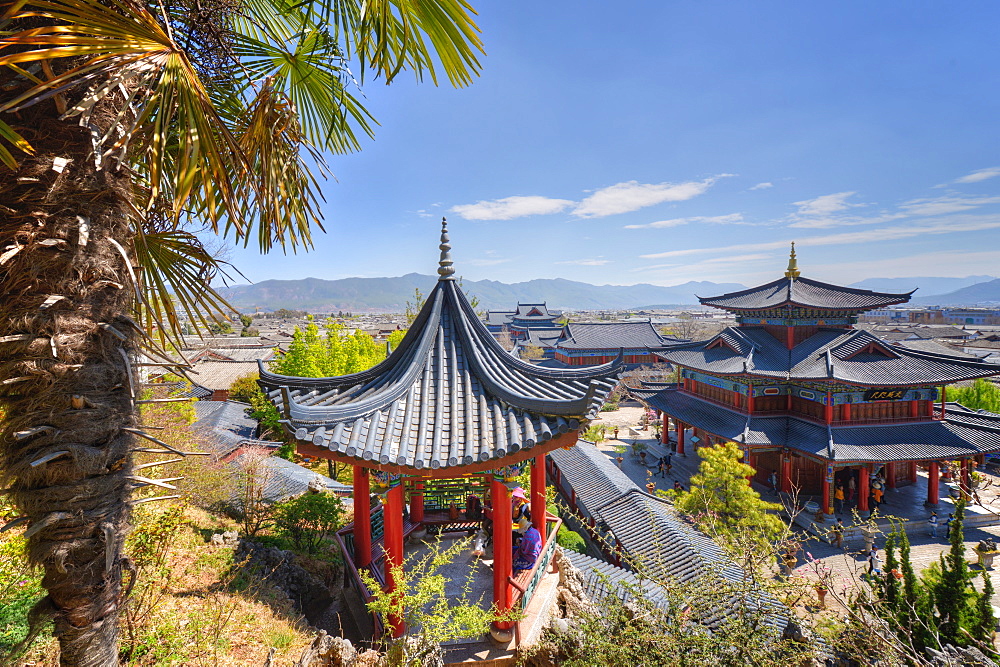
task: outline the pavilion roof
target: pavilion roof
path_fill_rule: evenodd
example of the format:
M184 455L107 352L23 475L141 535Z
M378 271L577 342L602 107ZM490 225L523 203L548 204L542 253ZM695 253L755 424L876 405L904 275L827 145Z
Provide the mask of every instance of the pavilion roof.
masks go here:
M970 410L956 403L948 403L944 419L924 422L830 426L786 415L754 416L701 400L670 385L649 385L642 388L629 390L633 395L682 422L728 440L760 447L785 447L832 461L898 461L960 458L978 454L1000 451L1000 415Z
M790 350L780 341L762 327L727 328L709 340L668 346L656 351L657 355L671 363L712 374L803 380L833 380L864 385L917 385L940 384L1000 374L1000 366L977 361L964 356L937 353L905 346L892 345L867 331L841 328L823 328Z
M801 277L783 277L763 285L714 297L698 297L701 304L727 310L737 311L771 309L787 305L834 310L863 311L880 308L909 301L911 293L885 293L835 285Z
M617 382L623 360L581 370L547 369L520 361L503 349L480 320L454 280L446 233L443 229L440 278L402 341L384 362L364 372L339 377L304 378L276 375L260 367L260 385L285 418L284 427L298 439L351 459L418 470L461 466L494 461L499 468L505 457L542 444L561 433L574 430L595 416Z

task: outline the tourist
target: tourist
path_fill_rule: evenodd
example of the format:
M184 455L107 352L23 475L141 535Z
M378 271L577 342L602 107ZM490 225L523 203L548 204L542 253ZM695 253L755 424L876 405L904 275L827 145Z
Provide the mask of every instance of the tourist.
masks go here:
M778 479L776 471L772 470L768 477L768 482L770 486L770 490L772 495L777 495L778 483Z
M848 502L853 502L855 497L856 491L856 484L854 476L852 474L848 481Z
M513 554L513 572L517 572L531 569L534 565L542 549L541 537L539 531L533 526L529 526L520 541Z
M945 531L945 536L944 536L946 540L950 538L951 525L954 520L954 515L950 513L944 523Z
M839 514L843 513L844 499L845 495L843 485L838 485L835 490L834 496L836 508L836 512Z
M665 477L666 465L665 461L666 457L659 457L657 464L658 473L661 477Z
M869 574L877 575L881 575L882 569L882 565L880 557L879 557L877 548L873 547L868 556Z
M838 548L843 549L844 547L844 525L842 519L838 518L836 522L830 531L830 539L831 543Z
M684 488L679 481L675 481L673 485L673 488L675 491L682 492L684 491Z
M874 507L878 507L882 504L883 492L881 485L877 485L872 487L871 495Z
M527 500L526 494L523 488L517 486L512 493L512 522L518 526L518 533L523 534L527 527L531 522L530 507Z
M938 529L939 519L936 511L932 511L929 519L928 520L929 535L935 538L939 537L937 533Z
M472 521L479 521L483 515L483 505L481 499L475 494L468 494L466 501L466 507L464 513L466 519Z

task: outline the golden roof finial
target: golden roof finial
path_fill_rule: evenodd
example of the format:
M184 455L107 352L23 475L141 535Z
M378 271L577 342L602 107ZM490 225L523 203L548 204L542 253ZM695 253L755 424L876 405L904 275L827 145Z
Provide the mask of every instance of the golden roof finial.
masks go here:
M801 273L797 267L797 263L794 242L792 242L790 256L788 266L784 276L787 278L794 279L799 277Z

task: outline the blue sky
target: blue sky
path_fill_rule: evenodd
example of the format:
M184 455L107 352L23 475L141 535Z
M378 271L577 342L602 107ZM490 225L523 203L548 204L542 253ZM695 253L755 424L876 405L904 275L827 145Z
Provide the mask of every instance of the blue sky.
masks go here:
M845 284L869 277L998 275L1000 259L1000 5L994 2L679 2L560 0L497 0L476 3L487 52L479 81L460 90L402 79L390 86L369 82L363 92L381 126L362 152L329 159L336 179L324 183L326 234L317 236L314 252L286 257L234 250L231 259L249 279L371 277L434 272L439 218L448 216L457 270L466 278L511 281L560 277L599 284L678 284L692 279L752 283L773 279L784 270L789 242L796 241L803 275Z

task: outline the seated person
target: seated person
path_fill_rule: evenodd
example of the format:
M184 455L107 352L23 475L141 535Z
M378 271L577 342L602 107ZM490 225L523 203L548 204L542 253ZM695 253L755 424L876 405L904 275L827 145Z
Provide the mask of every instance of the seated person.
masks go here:
M464 513L466 519L474 521L479 521L483 516L483 507L482 502L478 496L474 494L468 494L466 501L466 505Z
M540 532L532 525L526 530L513 554L513 570L516 572L531 569L541 553L542 547Z

